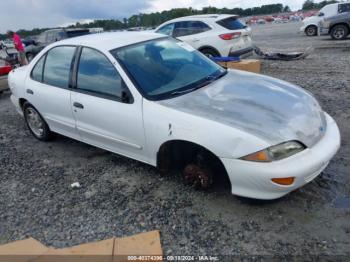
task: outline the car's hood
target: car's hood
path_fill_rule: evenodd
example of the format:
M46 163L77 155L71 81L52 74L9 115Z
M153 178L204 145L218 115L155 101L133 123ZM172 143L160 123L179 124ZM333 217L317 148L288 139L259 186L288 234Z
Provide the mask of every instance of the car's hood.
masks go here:
M322 17L316 16L310 16L312 17L308 17L303 20L303 23L306 24L315 24L317 25L322 19Z
M280 80L265 76L233 70L229 70L228 75L205 87L190 93L174 98L157 102L164 106L222 123L244 131L263 139L272 145L278 144L290 140L297 140L309 147L313 145L320 139L326 128L326 123L324 114L316 100L308 93L302 89L296 86ZM208 130L208 132L215 132L215 130Z

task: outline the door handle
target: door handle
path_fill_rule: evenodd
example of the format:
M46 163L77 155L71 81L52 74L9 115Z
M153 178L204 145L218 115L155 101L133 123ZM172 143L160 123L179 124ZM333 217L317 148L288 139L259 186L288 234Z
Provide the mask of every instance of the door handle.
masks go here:
M27 93L33 95L34 93L31 89L27 89L26 92Z
M84 107L81 103L75 102L74 101L73 106L77 108L83 109Z

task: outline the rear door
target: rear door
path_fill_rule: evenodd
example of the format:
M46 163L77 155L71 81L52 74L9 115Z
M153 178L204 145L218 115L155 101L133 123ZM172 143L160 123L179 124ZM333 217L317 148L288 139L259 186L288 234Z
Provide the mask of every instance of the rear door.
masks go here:
M26 99L37 109L47 122L51 130L67 136L79 139L78 133L75 128L75 121L72 113L70 99L71 94L70 87L71 72L73 68L73 62L76 50L76 46L59 46L53 48L50 50L38 60L31 73L31 74L26 83Z
M212 29L206 24L200 21L180 21L182 22L177 22L175 23L175 27L173 32L173 36L183 41L188 43L197 49L201 47L203 45L203 41L207 40L202 38L206 36L203 33Z
M134 101L125 83L112 62L111 63L112 56L109 57L101 52L91 48L83 47L80 52L80 57L76 64L76 82L72 97L71 105L75 116L77 128L84 142L133 158L144 161L143 153L144 153L145 142L143 126L142 107L142 99Z

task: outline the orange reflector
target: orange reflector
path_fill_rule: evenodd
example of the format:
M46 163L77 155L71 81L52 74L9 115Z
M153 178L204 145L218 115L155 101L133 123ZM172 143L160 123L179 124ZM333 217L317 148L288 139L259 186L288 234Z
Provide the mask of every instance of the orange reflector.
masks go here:
M292 185L294 183L295 177L289 177L285 178L276 178L270 179L275 183L281 185Z
M250 161L265 162L269 162L269 158L266 151L259 151L259 152L249 155L245 157L244 156L244 160Z

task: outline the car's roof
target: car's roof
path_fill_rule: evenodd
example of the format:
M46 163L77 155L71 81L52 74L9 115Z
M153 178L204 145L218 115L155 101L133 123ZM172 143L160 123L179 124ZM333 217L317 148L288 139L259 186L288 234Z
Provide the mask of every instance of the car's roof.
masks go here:
M159 38L164 37L164 35L158 34L151 32L105 32L107 33L93 34L71 38L56 42L55 46L64 45L79 45L86 46L98 49L107 51L115 49L121 47L141 42L155 39Z
M164 23L175 22L179 21L192 20L201 20L214 21L218 21L226 18L233 17L238 17L238 15L230 14L204 14L200 15L194 15L177 18L170 20Z

